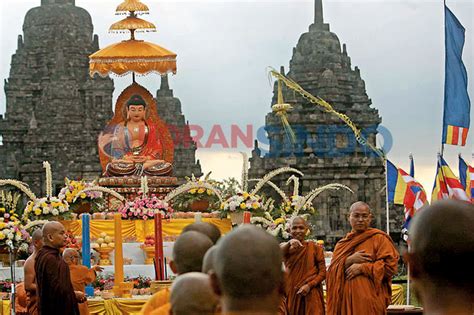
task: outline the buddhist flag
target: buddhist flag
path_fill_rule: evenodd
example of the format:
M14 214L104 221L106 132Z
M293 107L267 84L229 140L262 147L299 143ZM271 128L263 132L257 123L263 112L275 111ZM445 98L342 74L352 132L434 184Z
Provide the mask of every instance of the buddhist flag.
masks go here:
M409 175L401 168L397 168L394 164L387 160L387 177L388 201L397 204L404 205L405 209L405 220L404 227L407 228L411 220L418 210L420 210L427 202L427 196L422 185Z
M459 156L459 167L460 181L466 192L467 197L471 199L471 203L474 203L474 167L467 164L461 156Z
M468 79L466 70L462 60L462 54L465 38L465 30L459 21L445 4L445 85L442 144L447 144L465 146L470 122L470 101L467 89L467 85Z
M466 201L471 201L468 197L464 188L459 180L454 174L444 159L440 156L438 160L438 164L437 171L434 188L433 189L431 202L444 199L454 199Z

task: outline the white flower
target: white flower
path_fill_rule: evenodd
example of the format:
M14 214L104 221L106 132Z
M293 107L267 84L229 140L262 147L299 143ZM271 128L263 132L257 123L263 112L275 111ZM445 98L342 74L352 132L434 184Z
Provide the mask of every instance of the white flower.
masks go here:
M21 239L21 235L18 235L18 233L15 237L15 241L20 241Z
M7 238L11 240L14 238L14 234L10 231L7 235Z
M49 214L50 210L48 206L47 208L43 208L43 213L45 214Z
M59 213L58 209L54 209L51 211L52 215L56 216L60 214Z

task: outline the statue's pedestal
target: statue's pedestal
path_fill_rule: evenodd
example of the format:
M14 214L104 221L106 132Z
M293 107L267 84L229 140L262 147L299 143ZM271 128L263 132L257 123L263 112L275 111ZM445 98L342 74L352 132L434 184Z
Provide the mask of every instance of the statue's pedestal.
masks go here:
M122 196L128 200L133 201L140 191L141 185L141 178L136 176L126 176L122 177L101 177L98 182L99 186L106 187L115 191L122 195ZM178 186L176 177L168 177L164 176L162 177L147 177L148 181L148 193L155 195L163 199L167 194ZM109 194L109 201L112 198Z

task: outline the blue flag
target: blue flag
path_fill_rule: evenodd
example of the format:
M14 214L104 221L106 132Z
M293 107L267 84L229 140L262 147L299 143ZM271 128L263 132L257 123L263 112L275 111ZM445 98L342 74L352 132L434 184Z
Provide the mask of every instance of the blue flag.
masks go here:
M468 79L466 70L462 60L462 53L465 40L465 30L459 21L445 4L445 86L442 143L447 144L465 146L470 122L470 101L467 89L467 83Z

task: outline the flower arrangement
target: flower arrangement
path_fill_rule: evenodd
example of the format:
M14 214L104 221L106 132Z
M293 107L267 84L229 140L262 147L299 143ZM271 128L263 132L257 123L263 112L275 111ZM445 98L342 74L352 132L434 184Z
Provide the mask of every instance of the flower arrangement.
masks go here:
M297 195L293 195L288 199L283 201L283 202L281 206L281 210L285 213L290 213L290 214L296 211L299 213L300 212L309 213L313 213L315 212L315 208L313 207L311 203L305 203L306 199L302 196Z
M168 218L174 211L172 207L165 201L160 199L154 195L148 196L143 194L139 194L137 198L133 201L125 202L125 204L118 209L118 212L122 214L122 218L127 219L138 219L145 220L152 219L156 213L161 212L164 217Z
M154 237L149 235L150 236L146 236L145 239L144 243L142 244L144 248L145 247L154 247L155 245L155 241Z
M12 221L6 222L0 221L0 247L12 247L20 250L21 251L28 251L28 243L30 236L22 225L20 221Z
M124 281L129 282L133 282L134 284L134 288L137 289L145 289L150 287L152 282L151 278L143 276L139 276L135 278L126 277Z
M104 203L104 201L102 192L93 190L87 190L87 188L91 188L96 186L94 182L87 182L83 180L71 180L65 177L65 187L63 187L58 195L59 199L63 199L67 201L71 210L78 213L87 212L97 212L101 210Z
M114 285L114 275L98 275L92 285L95 288L93 289L97 289L101 291L106 290L112 290Z
M254 212L260 210L264 210L264 204L262 198L259 196L245 192L243 193L238 193L228 199L221 205L221 209L223 213L234 212L238 212L249 211Z
M282 216L274 220L269 212L265 212L263 216L257 217L251 217L251 223L263 228L272 235L282 240L288 240L290 237L288 223L289 225L288 216Z
M19 220L18 208L20 199L22 195L16 192L14 194L10 191L4 191L2 190L0 194L0 219L3 219L4 222L7 222L11 220Z
M29 201L24 211L23 217L25 220L29 218L35 220L47 220L56 218L69 219L70 217L69 205L66 200L55 197L46 197L38 199L34 201Z
M174 190L167 197L167 201L173 200L173 209L185 212L190 211L197 211L201 212L213 209L217 209L219 205L219 201L221 200L221 195L217 187L217 182L213 180L209 179L211 172L209 172L204 179L197 179L193 174L191 178L186 177L187 182Z

